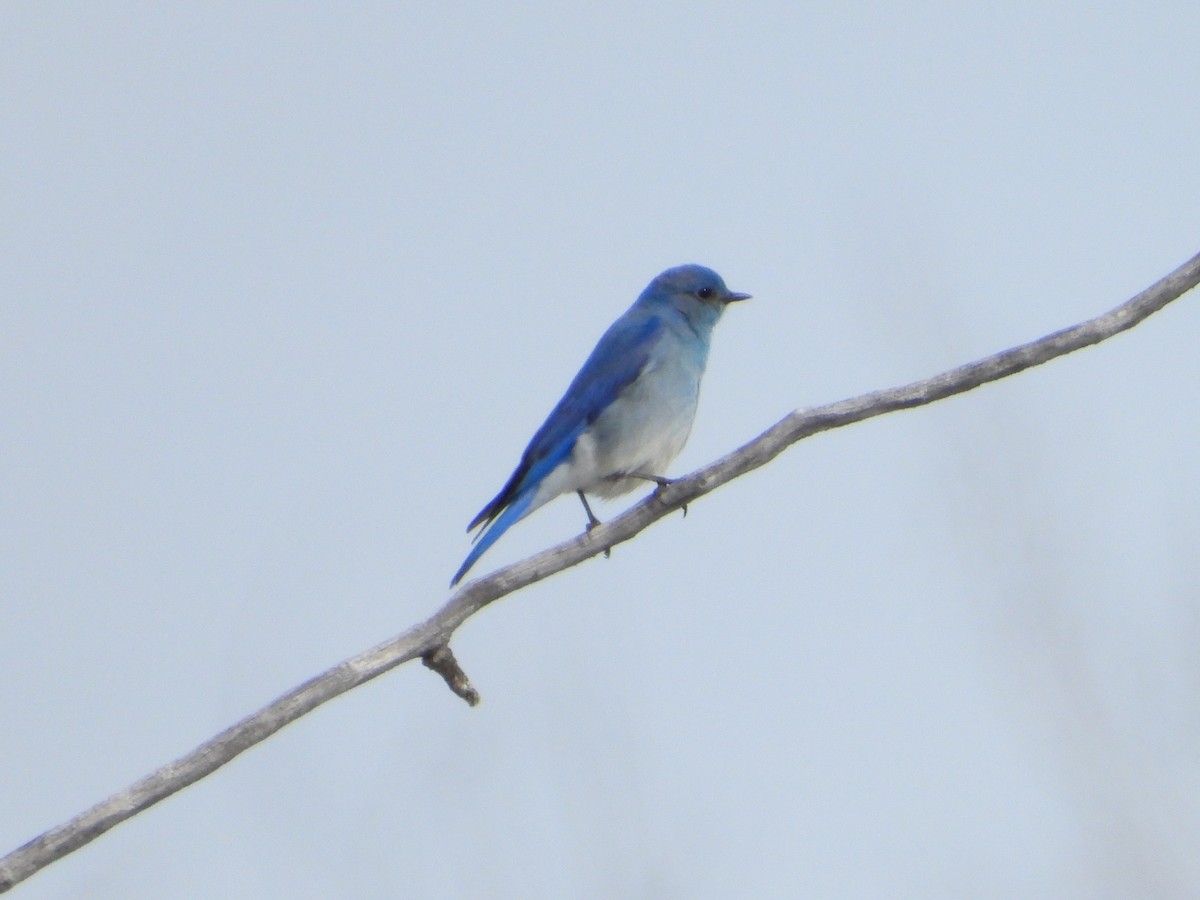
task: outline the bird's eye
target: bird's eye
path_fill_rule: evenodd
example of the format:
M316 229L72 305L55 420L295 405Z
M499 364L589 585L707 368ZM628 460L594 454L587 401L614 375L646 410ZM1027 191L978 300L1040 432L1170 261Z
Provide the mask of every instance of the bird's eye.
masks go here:
M708 287L704 287L697 291L697 296L702 299L708 299L713 296L714 292L712 288Z

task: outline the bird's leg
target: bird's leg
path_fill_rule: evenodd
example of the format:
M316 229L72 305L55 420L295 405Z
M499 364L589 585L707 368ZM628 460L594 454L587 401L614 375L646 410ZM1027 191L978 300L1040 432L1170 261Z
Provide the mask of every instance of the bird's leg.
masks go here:
M589 531L601 523L601 522L594 514L590 507L582 490L577 490L576 492L584 508L588 518L588 524L586 530Z
M629 473L624 477L634 478L652 482L657 484L656 493L661 493L662 489L674 483L677 480L661 476L635 472ZM688 510L686 503L681 506L683 517L686 517Z
M585 530L589 532L594 528L602 523L594 514L590 507L582 490L577 490L577 495L582 503L588 518L588 523ZM605 558L610 558L611 549L607 549L602 553Z

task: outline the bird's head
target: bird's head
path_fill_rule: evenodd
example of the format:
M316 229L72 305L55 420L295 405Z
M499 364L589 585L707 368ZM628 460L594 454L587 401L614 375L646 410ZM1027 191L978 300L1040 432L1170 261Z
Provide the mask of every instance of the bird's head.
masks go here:
M692 321L714 322L729 303L749 299L749 294L730 291L721 277L713 270L697 264L687 264L668 269L657 276L642 293L639 302L645 304L667 304L677 309Z

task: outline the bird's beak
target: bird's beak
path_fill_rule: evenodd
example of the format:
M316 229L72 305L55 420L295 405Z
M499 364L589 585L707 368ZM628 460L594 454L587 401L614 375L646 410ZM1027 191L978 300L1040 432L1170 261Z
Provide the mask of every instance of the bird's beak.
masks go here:
M731 302L742 301L753 298L751 294L746 293L734 292L730 292L727 296L726 302Z

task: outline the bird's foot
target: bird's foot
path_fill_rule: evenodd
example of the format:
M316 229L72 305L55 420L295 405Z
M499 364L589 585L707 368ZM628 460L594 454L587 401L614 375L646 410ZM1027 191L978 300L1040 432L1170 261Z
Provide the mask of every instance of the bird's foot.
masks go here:
M588 518L588 522L585 528L585 532L589 533L596 527L602 523L594 514L590 507L582 490L576 491L582 503ZM606 548L603 552L603 555L606 559L611 557L611 548Z
M656 487L655 491L656 495L661 494L664 488L676 482L676 480L662 476L639 473L631 473L628 477L637 478L655 483ZM689 506L685 503L681 505L682 515L686 518Z

